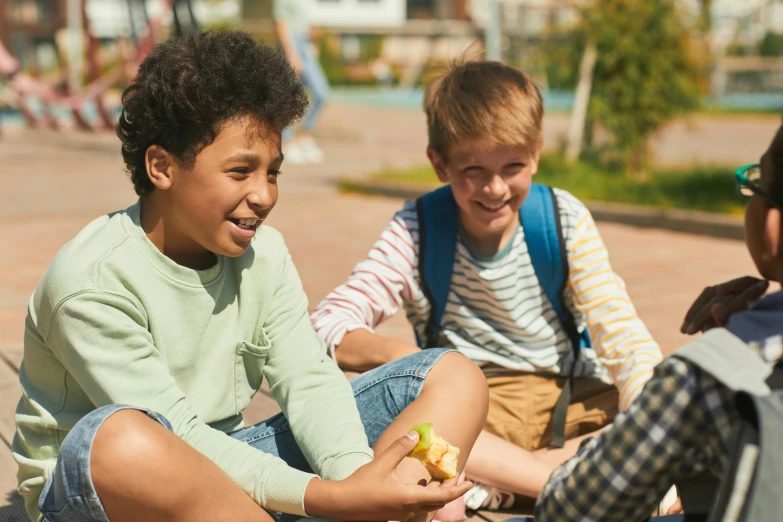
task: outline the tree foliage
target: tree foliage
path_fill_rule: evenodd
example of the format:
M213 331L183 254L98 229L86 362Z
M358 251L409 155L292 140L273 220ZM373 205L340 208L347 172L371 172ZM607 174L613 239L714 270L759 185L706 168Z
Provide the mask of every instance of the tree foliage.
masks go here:
M764 36L758 44L758 55L764 57L778 57L783 56L783 34L772 32L766 32Z
M689 27L686 16L679 11L673 0L594 0L592 8L585 15L583 24L586 38L597 46L598 56L593 75L593 91L589 110L590 118L610 131L628 172L641 173L646 165L649 138L666 122L698 107L704 92L703 78L706 72L706 64L693 37L693 27Z
M272 0L241 0L241 10L243 18L263 18L271 16L272 10Z

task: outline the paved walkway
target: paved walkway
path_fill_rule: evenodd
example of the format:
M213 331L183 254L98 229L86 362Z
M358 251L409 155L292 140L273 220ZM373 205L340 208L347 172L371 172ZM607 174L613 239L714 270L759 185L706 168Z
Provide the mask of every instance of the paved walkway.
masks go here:
M7 503L16 484L15 465L8 450L13 432L13 412L20 393L17 374L22 353L23 325L29 296L54 253L88 222L99 215L131 204L135 198L129 181L123 176L118 144L111 135L56 134L9 129L0 136L0 374L0 520L22 520L18 505ZM340 175L357 176L385 166L405 166L424 162L425 135L422 116L417 112L330 106L321 130L328 161L322 167L284 167L280 200L268 223L284 233L313 306L348 275L352 267L366 252L401 202L391 199L341 195L333 189L333 181ZM704 286L754 270L742 243L611 224L600 224L616 270L624 279L642 317L667 352L684 341L677 332L686 307ZM758 157L775 128L776 120L716 120L707 118L696 122L698 134L688 134L680 124L662 137L659 156L671 162L684 162L696 152L712 151L723 162L747 163ZM399 314L380 328L378 332L412 342L412 336L404 319ZM555 117L546 121L546 141L553 144L566 127L567 120ZM260 395L249 416L251 420L262 418L275 407ZM704 146L714 140L718 147Z

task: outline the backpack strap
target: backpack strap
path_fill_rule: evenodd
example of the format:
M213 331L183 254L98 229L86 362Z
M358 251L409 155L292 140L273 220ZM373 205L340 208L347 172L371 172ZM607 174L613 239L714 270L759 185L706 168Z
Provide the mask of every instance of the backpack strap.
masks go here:
M783 456L776 442L783 431L783 365L779 362L766 382L772 388L769 395L761 396L739 391L734 398L740 420L733 427L730 443L729 465L717 490L709 518L710 522L733 522L744 521L777 522L783 509L783 499L780 494L779 485L783 479Z
M447 185L421 196L416 202L416 206L419 228L419 271L422 290L430 304L430 313L425 329L425 339L420 339L417 333L417 342L420 348L431 348L437 346L442 320L449 294L457 241L458 227L457 208L450 185Z
M770 387L765 381L770 375L770 368L755 351L740 339L724 328L714 328L699 338L686 344L672 355L690 362L712 376L728 388L742 396L767 397L770 393ZM684 508L689 513L707 513L711 511L722 512L726 508L733 486L733 477L720 482L719 478L706 471L696 476L680 480L677 485ZM735 433L732 437L737 445L732 451L733 455L751 442L747 438L751 433L747 431L742 435ZM739 407L740 412L748 408ZM732 466L738 464L733 461Z
M565 428L567 409L571 400L574 370L579 357L581 348L591 346L589 335L586 329L580 333L573 315L564 300L564 293L567 285L569 270L567 251L562 231L559 207L556 195L549 186L533 183L520 211L520 220L523 226L525 239L533 267L538 280L572 344L574 363L553 411L553 433L551 446L561 448L565 442Z
M770 388L765 381L771 375L771 369L761 358L758 353L740 339L724 328L714 328L709 331L699 338L690 342L675 352L674 356L688 360L711 375L734 392L746 392L751 394L764 396L770 394Z
M524 231L528 250L535 273L541 286L559 318L563 323L565 306L561 300L567 277L568 269L567 260L564 255L564 247L562 243L562 232L558 224L559 210L556 198L550 187L533 183L527 196L520 210L520 218Z

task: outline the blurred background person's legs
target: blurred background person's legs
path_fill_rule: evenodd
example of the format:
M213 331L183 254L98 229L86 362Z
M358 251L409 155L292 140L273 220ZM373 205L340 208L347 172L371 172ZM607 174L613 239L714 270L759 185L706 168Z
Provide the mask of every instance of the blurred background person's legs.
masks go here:
M302 123L296 130L289 128L284 133L284 153L287 160L292 163L319 163L323 161L323 154L314 137L313 131L319 119L323 107L329 96L329 84L325 73L318 60L312 41L308 35L294 35L293 39L301 60L301 70L300 77L310 96L310 107Z

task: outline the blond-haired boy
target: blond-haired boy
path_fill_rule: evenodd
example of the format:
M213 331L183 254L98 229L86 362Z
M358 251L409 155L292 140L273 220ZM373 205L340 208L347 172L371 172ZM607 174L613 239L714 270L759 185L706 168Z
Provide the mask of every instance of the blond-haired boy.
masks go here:
M637 315L621 280L612 270L605 247L588 209L565 190L548 189L556 211L565 267L561 315L533 267L528 240L539 231L522 225L519 212L531 189L542 149L543 106L540 91L525 73L497 62L479 61L457 65L427 87L425 99L429 141L427 155L439 179L451 187L455 211L456 244L452 269L446 305L440 321L432 321L432 297L421 274L421 221L416 202L407 202L391 221L366 258L358 264L346 282L329 294L312 315L312 322L342 369L364 372L414 352L421 348L374 334L372 329L403 307L422 347L443 346L454 347L482 366L489 383L490 409L485 428L465 469L470 478L483 483L468 494L469 507L504 508L514 502L514 494L537 497L555 466L576 452L580 438L609 424L618 410L626 410L661 359L660 350ZM574 387L563 430L568 441L562 449L551 449L553 410L569 377ZM578 331L588 330L592 348L577 346Z

